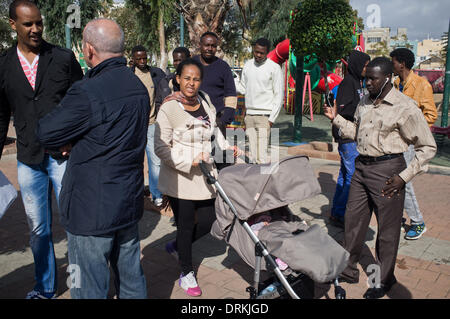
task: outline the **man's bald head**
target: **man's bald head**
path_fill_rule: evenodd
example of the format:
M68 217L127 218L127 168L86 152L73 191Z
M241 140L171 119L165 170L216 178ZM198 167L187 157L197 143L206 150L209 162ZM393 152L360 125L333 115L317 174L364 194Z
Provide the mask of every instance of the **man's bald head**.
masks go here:
M83 42L88 43L93 46L99 55L122 55L124 51L124 33L122 29L115 21L108 19L97 19L89 22L86 26L83 32Z

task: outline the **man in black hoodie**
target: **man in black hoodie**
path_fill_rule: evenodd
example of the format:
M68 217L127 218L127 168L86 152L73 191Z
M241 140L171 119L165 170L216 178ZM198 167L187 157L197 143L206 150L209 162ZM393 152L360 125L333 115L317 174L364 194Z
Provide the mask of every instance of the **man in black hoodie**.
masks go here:
M347 120L354 121L354 114L360 100L364 94L363 89L363 81L365 74L365 68L370 60L370 56L354 49L350 54L348 60L348 72L339 86L336 99L337 113ZM335 141L339 144L338 151L341 158L341 165L339 174L331 212L330 220L334 225L344 228L344 217L349 191L351 179L355 169L355 158L359 155L356 149L356 143L353 139L341 138L339 129L333 125L332 131Z
M163 103L165 98L169 95L176 91L180 91L179 85L176 80L176 75L175 77L176 70L179 64L186 59L192 57L188 48L182 47L178 47L174 49L172 54L173 58L173 65L175 69L175 72L165 76L166 77L162 78L157 87L155 94L155 100L156 114Z

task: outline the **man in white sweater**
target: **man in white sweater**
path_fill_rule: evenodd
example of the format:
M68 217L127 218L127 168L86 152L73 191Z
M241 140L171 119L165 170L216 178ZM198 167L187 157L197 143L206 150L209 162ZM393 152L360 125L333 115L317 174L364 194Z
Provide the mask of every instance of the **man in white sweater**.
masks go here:
M255 42L253 49L253 59L247 61L243 69L241 81L242 92L245 96L246 115L245 117L246 135L248 136L250 151L257 163L268 163L268 150L270 131L273 124L278 116L282 105L283 93L283 88L282 71L278 64L267 58L270 48L270 43L267 39L261 38Z

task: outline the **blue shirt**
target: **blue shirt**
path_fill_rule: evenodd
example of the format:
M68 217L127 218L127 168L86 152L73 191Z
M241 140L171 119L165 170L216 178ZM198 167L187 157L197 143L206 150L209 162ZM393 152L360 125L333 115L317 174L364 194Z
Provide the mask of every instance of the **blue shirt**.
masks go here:
M224 99L225 97L236 96L236 90L233 76L230 67L224 60L217 58L217 60L209 65L203 65L203 79L201 84L200 89L208 94L212 102L216 109L216 112L220 112L225 108ZM200 56L196 56L193 58L201 63Z

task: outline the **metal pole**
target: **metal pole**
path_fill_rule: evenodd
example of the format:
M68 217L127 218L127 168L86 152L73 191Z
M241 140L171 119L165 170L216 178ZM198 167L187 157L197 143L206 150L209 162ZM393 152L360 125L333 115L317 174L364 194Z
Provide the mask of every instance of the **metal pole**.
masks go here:
M71 37L70 26L67 24L65 24L65 33L66 47L67 49L71 49Z
M448 125L448 110L449 106L450 86L450 41L447 40L447 51L446 58L445 79L444 91L442 105L442 110L441 127L446 128ZM450 36L450 19L449 22L449 33L448 33Z
M295 109L294 124L294 142L300 143L302 139L301 131L302 125L302 107L303 109L302 91L304 84L304 65L302 56L297 56L296 62L295 95L295 100L294 105Z
M182 13L180 13L180 46L183 47L184 47L184 18Z

